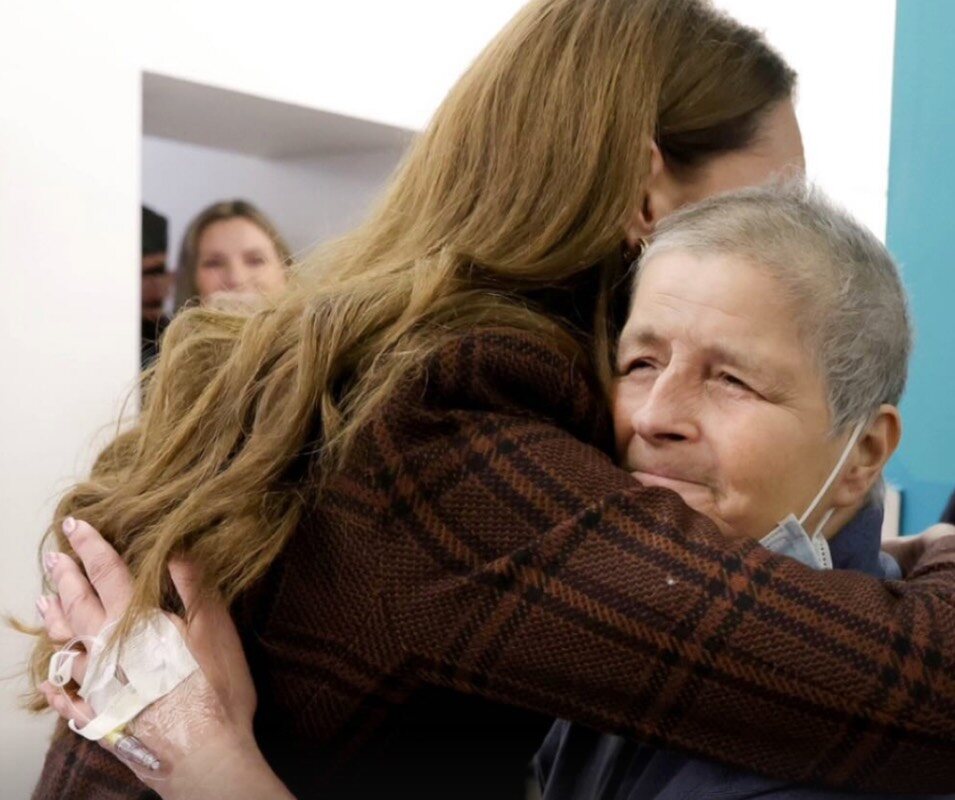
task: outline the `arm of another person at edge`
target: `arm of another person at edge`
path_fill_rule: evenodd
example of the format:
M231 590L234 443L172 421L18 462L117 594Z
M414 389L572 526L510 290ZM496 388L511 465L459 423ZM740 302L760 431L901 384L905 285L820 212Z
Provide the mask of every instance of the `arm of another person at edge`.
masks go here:
M946 568L955 558L955 525L948 523L936 523L920 534L903 536L882 541L882 549L897 561L904 576L910 576L916 569L922 576L936 567Z
M673 492L642 487L591 443L601 441L609 449L606 413L586 369L544 342L511 330L471 333L444 349L429 365L426 384L395 398L370 431L378 455L387 464L393 546L380 555L387 587L382 604L406 660L417 665L419 680L524 707L785 779L909 792L955 789L955 559L950 549L930 554L905 581L885 582L847 571L818 572L747 541L727 541Z

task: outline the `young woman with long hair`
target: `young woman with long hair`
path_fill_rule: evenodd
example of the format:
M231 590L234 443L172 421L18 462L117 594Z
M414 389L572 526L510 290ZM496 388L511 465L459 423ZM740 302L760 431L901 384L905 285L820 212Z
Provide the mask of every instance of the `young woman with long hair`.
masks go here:
M794 74L760 36L697 0L535 0L520 12L453 88L365 223L300 267L283 298L247 317L196 307L174 320L147 383L142 416L103 451L91 474L58 505L52 530L59 551L49 570L63 602L47 597L45 619L78 621L92 596L69 552L94 559L93 586L123 571L97 550L95 527L132 571L120 634L156 606L179 610L167 570L174 557L201 569L200 597L223 596L239 629L258 699L252 744L250 690L228 669L229 696L194 729L190 703L162 700L164 726L131 728L184 774L207 778L184 794L175 780L151 784L165 796L220 797L238 783L245 798L279 791L265 762L298 797L522 797L526 765L554 715L790 780L902 790L935 790L955 780L955 641L955 564L930 547L904 583L885 584L864 575L819 573L744 541L728 541L670 491L643 487L612 463L611 350L632 251L664 215L686 203L803 165L792 104ZM142 785L98 745L70 734L53 742L36 797L136 797ZM228 623L195 615L218 645L197 648L228 654ZM56 643L47 637L37 645L33 668L39 684ZM59 529L68 516L83 521L72 539ZM63 701L43 685L36 707ZM203 746L180 746L169 724ZM219 673L213 659L202 664L214 687Z

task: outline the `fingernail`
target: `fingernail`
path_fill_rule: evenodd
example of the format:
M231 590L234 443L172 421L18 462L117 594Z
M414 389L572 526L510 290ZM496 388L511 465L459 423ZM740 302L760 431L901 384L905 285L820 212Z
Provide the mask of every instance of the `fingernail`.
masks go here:
M49 608L49 601L47 597L41 595L36 601L36 606L41 616L45 616Z
M62 524L62 529L64 533L67 537L71 536L75 531L77 527L77 521L71 516L66 517Z
M49 552L44 555L43 561L44 567L47 573L51 572L57 562L59 555L57 552Z

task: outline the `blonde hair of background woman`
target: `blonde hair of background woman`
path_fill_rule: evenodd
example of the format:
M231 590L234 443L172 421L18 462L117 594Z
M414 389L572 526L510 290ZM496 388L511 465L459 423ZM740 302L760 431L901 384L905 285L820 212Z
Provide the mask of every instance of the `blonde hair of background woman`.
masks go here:
M202 234L213 223L239 218L248 220L262 230L271 241L281 264L286 267L291 266L292 254L285 240L268 217L254 205L246 201L237 199L217 202L203 209L190 223L183 237L176 269L176 289L175 308L180 309L199 295L196 279L199 255L199 246Z
M357 434L401 381L408 380L444 341L478 325L507 325L555 337L609 380L611 291L625 283L620 241L650 170L650 140L655 139L671 168L691 170L709 156L750 145L764 111L791 96L795 75L758 35L697 0L536 0L525 7L490 44L456 85L402 162L384 196L365 223L294 270L291 288L282 298L248 318L206 308L187 309L168 328L157 364L145 376L145 400L139 420L102 451L89 477L62 497L49 532L57 548L70 551L59 524L69 514L95 525L124 555L135 577L135 596L120 631L167 596L167 561L181 553L202 566L208 586L231 600L261 576L285 545L327 475L340 466ZM597 288L592 330L573 329L536 301L544 288L578 286L582 280ZM43 680L53 645L41 639L31 661L34 681Z

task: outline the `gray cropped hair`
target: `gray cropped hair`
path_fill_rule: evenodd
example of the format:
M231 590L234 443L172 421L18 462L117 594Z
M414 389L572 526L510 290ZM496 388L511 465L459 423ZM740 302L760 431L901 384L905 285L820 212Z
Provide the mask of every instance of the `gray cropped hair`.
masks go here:
M898 405L904 389L912 336L906 297L895 261L874 235L816 189L800 181L754 188L716 196L670 215L663 221L639 260L641 264L667 251L682 250L701 255L739 256L755 267L768 270L790 296L804 342L815 358L827 389L833 435L872 417L882 403Z

